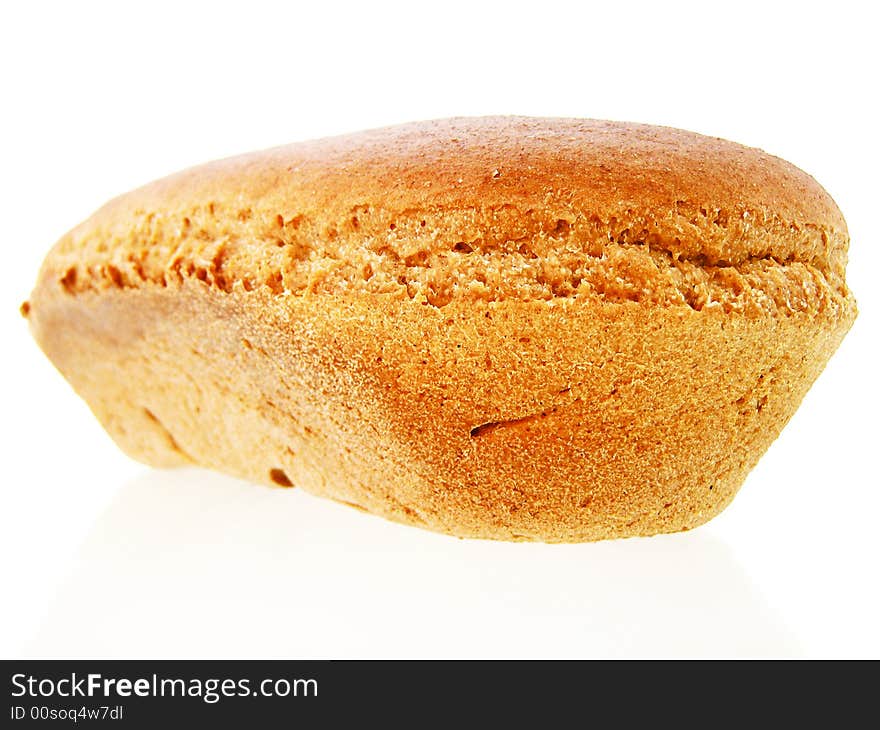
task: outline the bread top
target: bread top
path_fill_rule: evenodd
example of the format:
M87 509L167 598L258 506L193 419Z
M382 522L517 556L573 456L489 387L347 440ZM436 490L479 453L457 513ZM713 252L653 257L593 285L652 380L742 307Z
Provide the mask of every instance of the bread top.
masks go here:
M170 284L184 278L197 278L224 291L268 286L276 294L318 295L354 291L405 297L440 308L454 299L571 299L642 302L699 309L710 306L750 313L809 311L848 297L844 281L848 236L844 219L832 199L814 179L791 164L753 148L672 128L594 120L488 117L422 122L295 144L210 163L165 178L113 200L62 239L44 264L43 277L58 282L68 292Z

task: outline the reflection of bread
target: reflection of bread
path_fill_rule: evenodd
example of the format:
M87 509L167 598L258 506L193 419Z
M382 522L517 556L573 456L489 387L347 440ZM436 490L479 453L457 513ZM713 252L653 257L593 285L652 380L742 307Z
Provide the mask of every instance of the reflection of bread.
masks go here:
M137 459L163 466L193 462L253 480L301 487L397 520L463 536L572 542L693 528L720 512L791 415L856 317L855 303L844 282L848 232L837 206L812 178L780 159L729 142L665 128L592 121L490 118L422 123L284 147L190 169L114 200L61 240L46 259L27 311L37 341L122 447Z

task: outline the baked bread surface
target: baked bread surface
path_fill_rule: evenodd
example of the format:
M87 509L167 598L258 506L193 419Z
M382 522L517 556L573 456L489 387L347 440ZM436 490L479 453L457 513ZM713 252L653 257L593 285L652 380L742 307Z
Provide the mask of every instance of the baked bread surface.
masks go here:
M579 541L689 529L708 520L730 501L748 472L784 426L852 323L857 309L844 280L848 240L845 222L830 196L806 173L759 150L674 129L587 120L486 118L420 123L282 147L190 169L115 199L59 241L46 259L27 309L34 337L124 450L145 462L165 466L193 462L259 482L300 487L400 521L467 537Z

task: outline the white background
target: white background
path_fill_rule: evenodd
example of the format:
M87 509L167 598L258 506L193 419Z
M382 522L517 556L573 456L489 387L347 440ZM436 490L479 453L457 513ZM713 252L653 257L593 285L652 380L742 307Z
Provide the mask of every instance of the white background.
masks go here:
M0 493L0 655L54 657L303 657L880 656L878 571L880 496L877 471L878 192L876 20L867 16L869 3L732 4L526 3L485 4L475 2L423 4L241 3L4 3L0 20L0 199L3 213L2 486ZM33 343L16 307L27 297L43 255L57 238L110 197L185 166L252 149L393 123L450 115L515 114L635 120L682 127L764 148L804 168L824 184L847 216L852 238L849 281L860 303L861 317L789 425L748 479L735 504L709 525L684 535L570 546L461 541L388 523L296 490L271 490L201 471L160 472L124 457Z

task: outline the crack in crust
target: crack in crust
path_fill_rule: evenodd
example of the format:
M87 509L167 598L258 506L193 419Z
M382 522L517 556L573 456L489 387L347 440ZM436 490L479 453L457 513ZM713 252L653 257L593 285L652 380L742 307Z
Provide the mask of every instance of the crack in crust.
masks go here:
M470 430L470 434L471 438L479 438L499 429L520 426L533 422L546 417L556 412L558 407L551 408L542 410L541 412L532 414L517 418L484 423L475 427Z
M157 432L161 434L167 442L168 448L180 457L187 462L194 462L191 456L183 449L170 431L160 419L148 408L144 407L142 410L144 415L148 422L154 426Z
M565 217L539 217L532 208L524 211L508 205L488 209L428 210L409 209L396 215L365 205L353 207L347 219L324 227L310 217L243 209L232 215L214 204L179 217L169 213L141 212L122 233L105 229L72 232L55 249L53 267L57 283L69 294L155 285L164 286L194 279L223 291L267 287L275 294L333 294L351 291L398 295L440 308L457 298L481 301L573 298L646 302L668 306L685 305L697 311L711 305L728 311L793 313L823 306L849 296L843 280L846 246L839 235L812 224L795 225L776 220L761 220L768 251L783 232L800 235L804 242L783 259L773 253L731 255L731 260L690 252L699 248L691 241L668 233L669 225L649 227L651 223L629 211L607 219L564 211ZM683 211L683 204L673 213L686 223L676 224L682 235L698 224L726 235L741 235L758 218L756 212L716 210Z

